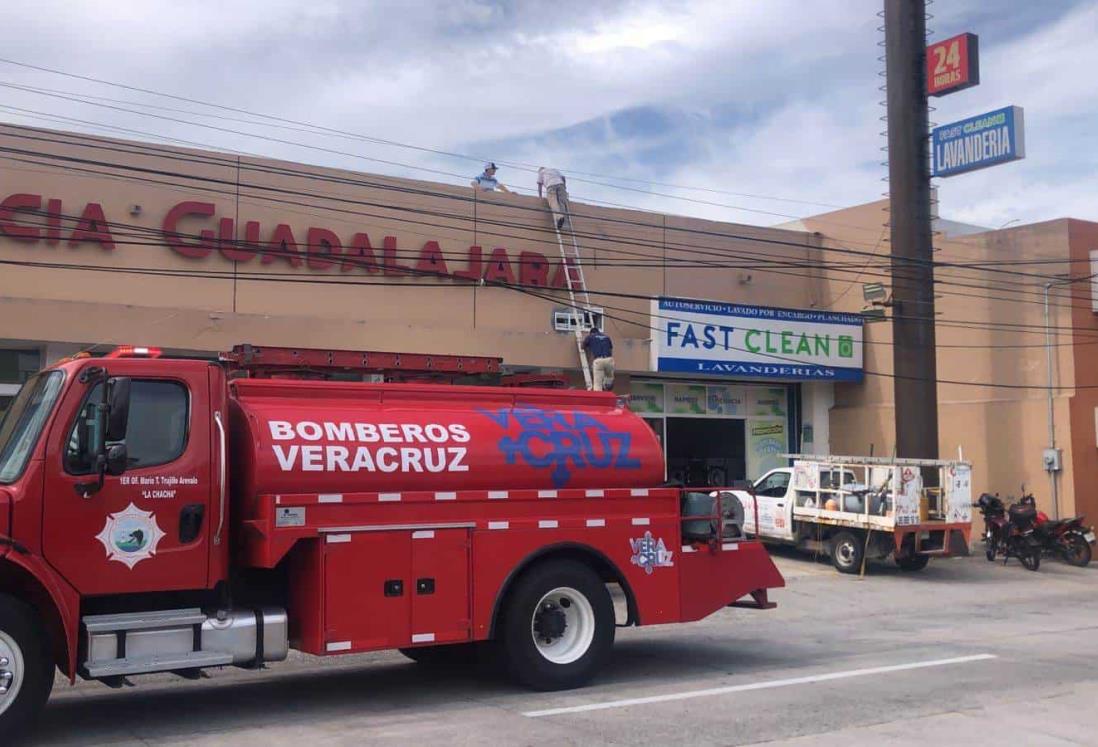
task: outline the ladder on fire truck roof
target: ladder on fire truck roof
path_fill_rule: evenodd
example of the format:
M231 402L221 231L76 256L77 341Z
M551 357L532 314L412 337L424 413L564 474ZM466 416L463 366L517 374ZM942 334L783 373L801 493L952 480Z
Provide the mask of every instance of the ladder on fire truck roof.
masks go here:
M569 209L569 202L566 198L559 206L555 206L552 200L548 200L553 218L553 223L561 255L568 294L578 354L587 390L593 389L592 372L583 345L585 332L591 328L594 319L581 261L580 250L572 222L572 216ZM565 186L561 184L560 188L567 195Z

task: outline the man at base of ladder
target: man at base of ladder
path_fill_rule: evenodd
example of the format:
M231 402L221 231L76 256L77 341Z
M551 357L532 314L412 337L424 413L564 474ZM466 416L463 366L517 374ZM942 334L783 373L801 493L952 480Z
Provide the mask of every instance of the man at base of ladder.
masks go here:
M543 167L539 167L538 172L537 184L539 197L545 196L556 219L556 229L561 229L569 224L570 208L565 179L559 170Z
M613 356L613 346L611 338L601 331L599 323L595 321L583 344L583 349L592 356L593 391L608 391L612 390L614 380L615 366Z

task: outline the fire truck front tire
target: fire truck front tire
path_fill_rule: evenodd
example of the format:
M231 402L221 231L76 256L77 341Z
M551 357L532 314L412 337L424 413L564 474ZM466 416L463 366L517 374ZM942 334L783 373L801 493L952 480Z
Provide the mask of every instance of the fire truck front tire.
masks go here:
M30 607L8 595L0 594L0 735L4 735L0 742L6 743L8 735L18 735L31 725L45 704L52 689L54 677L54 665L47 638L43 633L44 627Z
M516 582L507 599L500 625L500 644L506 669L513 679L533 689L547 691L575 688L587 683L609 660L615 633L615 616L612 600L602 580L591 568L576 561L561 560L541 563L524 573Z

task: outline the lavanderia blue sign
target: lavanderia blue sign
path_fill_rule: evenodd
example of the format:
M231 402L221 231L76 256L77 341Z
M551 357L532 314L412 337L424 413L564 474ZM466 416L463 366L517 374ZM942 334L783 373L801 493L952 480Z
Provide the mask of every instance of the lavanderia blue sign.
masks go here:
M1004 108L934 128L932 134L933 166L932 175L936 177L946 177L1024 158L1024 120L1022 107L1010 106Z

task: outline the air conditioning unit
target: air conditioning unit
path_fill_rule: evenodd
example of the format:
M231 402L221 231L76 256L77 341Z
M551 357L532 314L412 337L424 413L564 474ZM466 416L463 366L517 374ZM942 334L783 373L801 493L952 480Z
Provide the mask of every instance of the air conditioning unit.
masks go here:
M577 315L577 310L570 308L562 308L554 309L552 319L553 329L558 332L574 333L576 328L576 322L579 321L583 330L589 330L595 321L601 322L605 310L599 307L592 307L587 311L580 311Z

